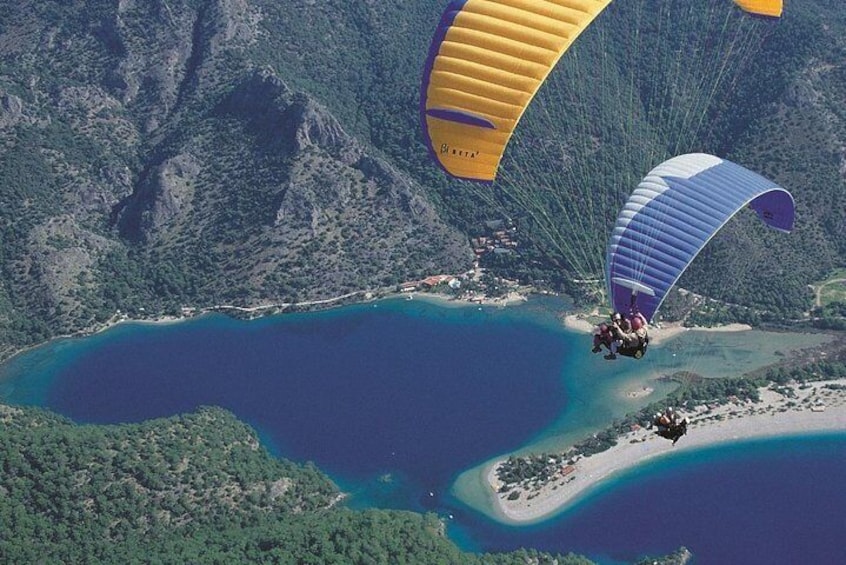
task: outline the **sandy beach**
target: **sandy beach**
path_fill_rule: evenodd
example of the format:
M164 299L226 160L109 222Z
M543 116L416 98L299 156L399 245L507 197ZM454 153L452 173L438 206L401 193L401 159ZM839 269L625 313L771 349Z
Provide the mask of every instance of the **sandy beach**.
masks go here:
M451 295L434 292L411 292L400 295L393 295L389 298L395 298L398 296L404 296L406 300L420 300L429 301L445 307L455 307L478 306L484 305L491 306L500 306L502 307L526 302L529 299L525 293L517 291L512 291L501 297L494 298L483 295L468 297L457 298Z
M630 390L625 393L626 397L632 399L644 398L650 395L654 392L654 388L647 386L642 387L634 390Z
M846 386L846 378L835 381L822 381L801 385L795 384L782 387L779 392L762 387L760 402L732 403L720 406L701 406L683 412L690 420L688 432L675 446L669 441L644 428L634 429L618 439L617 445L601 453L579 459L572 465L565 465L542 487L514 487L520 491L520 496L515 500L508 499L510 493L499 493L502 484L495 473L502 460L489 466L487 477L489 485L495 495L497 509L504 519L513 523L529 523L539 521L566 508L582 495L611 476L649 460L666 455L744 439L824 432L846 431L846 389L828 389L825 385Z
M650 344L655 345L689 331L730 332L746 331L752 329L750 325L735 323L712 327L686 327L679 323L663 323L649 326L649 332ZM570 314L563 317L565 327L576 331L593 334L598 324L593 321L601 318L598 312L589 314L579 313Z

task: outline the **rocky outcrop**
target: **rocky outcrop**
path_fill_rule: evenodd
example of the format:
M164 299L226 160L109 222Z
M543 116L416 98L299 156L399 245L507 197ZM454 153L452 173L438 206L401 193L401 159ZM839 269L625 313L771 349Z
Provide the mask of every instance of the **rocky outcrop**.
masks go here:
M112 69L109 80L124 104L142 109L146 115L144 130L149 133L158 129L163 123L192 92L219 79L220 66L227 58L220 56L227 51L241 51L255 41L258 35L258 24L261 19L260 12L246 0L206 0L200 3L174 2L155 3L132 0L121 0L113 18L104 22L100 28L101 35L110 47L120 55L119 64Z
M9 128L14 126L20 122L23 118L23 105L22 101L19 97L0 91L0 129Z
M75 315L90 305L84 304L85 292L91 290L96 284L96 279L90 275L96 262L102 254L116 245L113 241L94 233L82 226L69 214L55 217L32 230L26 256L14 265L17 275L28 279L30 299L40 302L43 307L48 305L54 316L54 321L62 331L73 331L78 321Z
M292 90L276 73L266 68L248 72L214 107L212 113L192 133L170 148L172 155L149 167L140 177L131 196L119 204L117 216L121 234L149 246L170 248L186 236L208 246L210 255L218 255L233 287L239 285L252 294L270 286L269 281L294 281L280 284L286 289L307 287L308 297L317 299L364 288L378 287L386 281L420 277L433 272L461 272L471 267L473 258L465 236L446 224L415 182L346 132L336 117L312 97Z
M150 242L155 240L158 234L173 224L183 220L192 207L195 183L201 167L199 162L192 154L185 153L170 158L150 169L140 182L137 190L129 200L120 217L121 232L128 238Z
M250 134L255 136L257 143L266 148L283 152L287 155L305 151L311 147L318 147L348 165L359 159L362 152L359 143L345 132L336 118L312 98L303 93L294 93L284 81L269 69L262 69L253 73L241 82L215 109L220 116L233 116L244 122Z

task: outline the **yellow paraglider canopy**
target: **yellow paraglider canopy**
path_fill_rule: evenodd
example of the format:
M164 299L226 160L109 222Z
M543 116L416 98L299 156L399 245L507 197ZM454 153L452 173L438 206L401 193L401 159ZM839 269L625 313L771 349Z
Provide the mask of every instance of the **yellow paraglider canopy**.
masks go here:
M454 0L446 9L431 44L421 87L421 117L430 153L445 171L454 177L479 181L493 181L505 149L518 122L537 91L566 50L612 0ZM782 0L733 0L739 7L750 13L766 16L781 15Z
M542 83L565 51L611 0L565 0L539 2L530 0L469 0L453 3L447 8L433 42L423 86L425 126L431 150L446 171L459 178L488 181L494 180L502 154L520 117Z
M783 9L783 0L734 0L739 7L748 12L753 14L772 17L781 17Z

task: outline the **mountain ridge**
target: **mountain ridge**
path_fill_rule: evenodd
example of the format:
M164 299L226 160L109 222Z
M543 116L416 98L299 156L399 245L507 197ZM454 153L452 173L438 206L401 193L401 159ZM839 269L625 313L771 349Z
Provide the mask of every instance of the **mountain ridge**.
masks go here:
M0 308L0 344L7 355L23 346L95 326L121 312L132 317L146 317L227 303L245 306L321 299L361 290L380 290L436 273L461 273L473 266L470 238L480 234L485 221L504 216L521 218L521 209L499 193L450 182L429 160L422 142L417 112L421 66L441 9L427 3L273 3L262 0L185 0L163 3L100 0L83 5L22 2L0 17L0 196L5 200ZM691 144L701 149L720 148L727 157L770 176L793 191L799 207L799 229L788 240L763 233L744 216L712 242L681 283L693 291L760 312L772 320L797 317L812 307L807 285L842 263L846 247L843 188L846 183L846 123L838 105L846 96L842 66L844 15L816 0L795 1L781 21L763 31L762 45L709 110L710 129ZM577 70L604 51L618 58L617 71L594 89L610 106L628 65L656 65L677 44L651 41L636 55L608 38L631 36L631 19L639 6L665 10L664 0L618 0L578 40L574 54L564 58L562 71ZM482 259L497 274L579 295L565 261L532 223L521 222L519 253ZM592 124L600 128L587 155L603 165L584 179L592 193L620 176L607 176L616 167L630 166L626 146L609 131L613 124ZM607 238L600 225L582 233L566 232L553 209L549 220L562 238L587 244ZM585 166L576 150L550 156L548 166L574 172ZM543 142L557 125L526 118L525 136ZM740 268L740 264L765 266L768 248L776 249L786 268ZM661 152L661 130L644 121L645 143ZM652 86L642 83L638 113L650 109ZM733 264L731 281L717 276L714 264ZM579 124L569 128L564 141L578 139ZM562 100L581 92L563 85ZM625 106L608 115L625 117ZM532 196L546 207L542 191ZM646 171L628 171L633 180Z

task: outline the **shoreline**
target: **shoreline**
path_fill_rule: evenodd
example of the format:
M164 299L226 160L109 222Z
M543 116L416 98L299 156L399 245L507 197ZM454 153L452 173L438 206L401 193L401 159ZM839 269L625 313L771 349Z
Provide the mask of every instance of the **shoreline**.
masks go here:
M502 297L492 298L485 296L469 298L459 298L446 294L434 292L416 292L396 293L383 296L381 299L395 299L403 297L407 300L419 300L428 301L444 307L456 307L489 306L505 307L514 304L520 304L529 300L527 293L516 291L512 291Z
M293 303L270 303L253 306L219 305L204 307L183 307L181 314L133 318L118 310L110 319L70 333L53 336L43 342L29 345L1 354L0 365L8 362L16 356L56 340L93 336L124 323L157 324L168 325L190 320L207 314L218 313L226 315L238 313L252 319L288 313L303 308L309 309L341 306L396 299L410 300L415 299L428 301L446 307L496 306L503 307L527 302L532 295L549 295L547 291L538 291L531 286L511 289L506 295L492 298L482 294L477 296L457 297L437 292L414 291L410 292L382 289L373 291L361 290L334 297ZM685 327L676 322L650 326L650 343L655 345L689 331L729 332L755 329L745 324L730 324L712 327ZM593 333L597 324L586 318L602 318L597 309L589 313L570 311L559 316L566 328L583 333Z
M650 345L656 345L674 338L689 331L724 332L740 332L752 330L752 326L746 324L734 323L711 327L696 326L688 327L684 326L679 321L648 326ZM563 324L569 329L579 332L593 334L598 324L593 322L588 318L599 318L603 317L597 312L586 313L571 313L563 317Z
M562 466L544 486L526 489L518 486L509 491L499 492L503 485L497 475L497 468L505 461L501 459L490 463L484 473L497 513L506 523L524 525L539 522L564 511L612 478L649 461L676 453L698 450L723 444L772 437L784 437L831 432L846 432L846 378L783 386L780 393L765 387L760 390L762 401L730 403L716 407L702 406L682 412L690 418L687 434L675 445L648 429L639 427L617 438L617 444L605 451L586 457L579 456L570 464ZM509 500L509 493L519 490L519 499ZM844 390L829 389L826 385L844 386Z
M417 291L412 293L397 291L387 291L383 289L375 291L356 291L335 297L294 303L272 303L253 306L217 305L205 307L184 307L180 315L164 315L132 318L119 310L108 320L69 333L56 335L42 342L24 346L2 354L0 365L7 363L16 357L55 341L65 339L84 338L99 334L122 324L170 325L192 320L210 314L230 315L234 313L239 313L253 319L285 314L300 308L316 309L346 306L384 300L413 299L424 300L443 307L453 307L492 306L503 307L528 301L529 295L534 293L533 289L513 290L501 297L491 298L483 295L471 298L458 298L442 293ZM359 299L347 301L360 295Z

